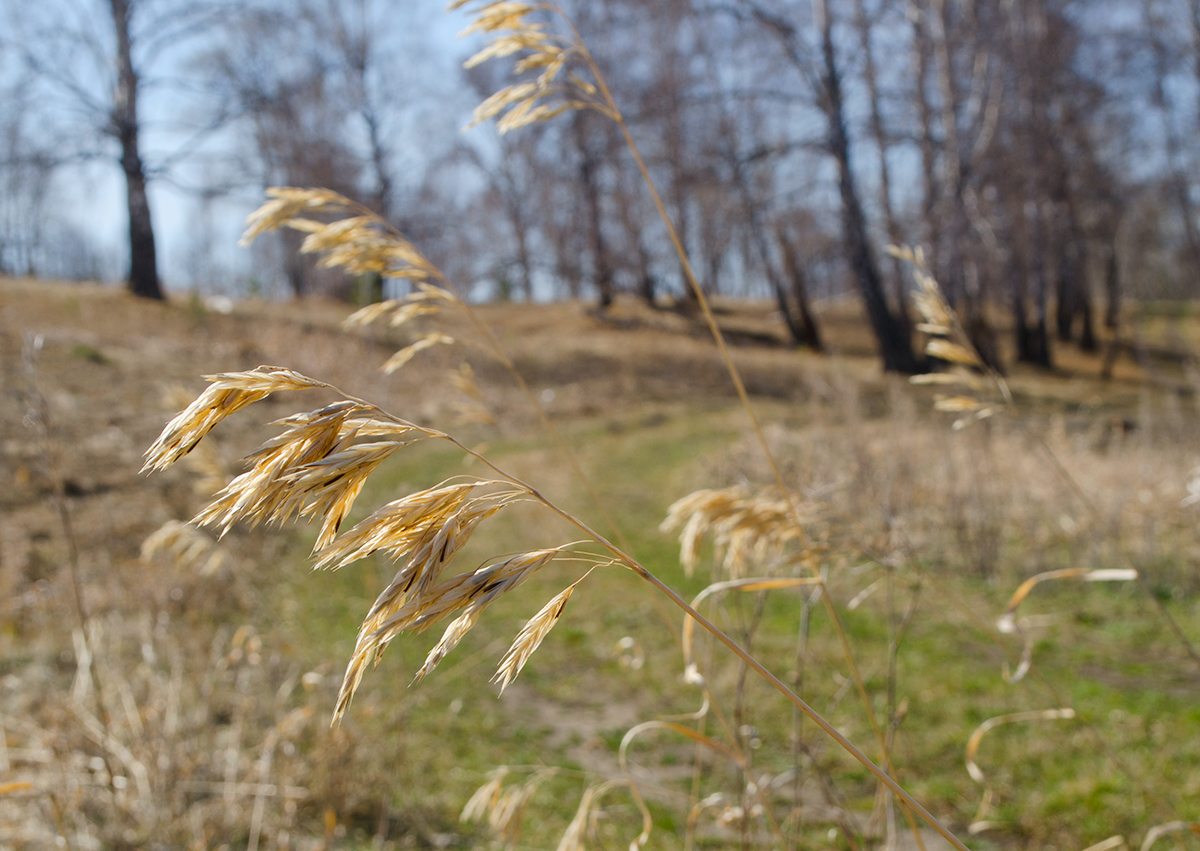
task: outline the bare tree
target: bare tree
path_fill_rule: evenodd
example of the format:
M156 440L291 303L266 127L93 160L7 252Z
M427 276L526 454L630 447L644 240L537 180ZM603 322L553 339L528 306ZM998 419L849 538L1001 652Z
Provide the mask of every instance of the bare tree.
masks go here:
M80 143L74 158L109 158L118 164L125 180L129 254L128 286L134 295L158 299L164 297L158 274L157 248L148 192L150 179L166 173L220 122L220 114L206 116L202 121L176 127L171 153L147 158L144 96L151 83L165 90L185 64L184 54L207 34L222 9L214 4L143 0L95 0L85 3L50 2L33 4L11 2L8 9L14 36L12 43L46 95L39 108L57 114L53 120L70 119ZM175 114L161 119L177 119L185 94L174 97ZM166 101L160 98L155 109L161 109Z
M817 55L811 53L798 25L787 17L749 0L744 0L743 9L775 36L788 62L794 67L814 97L814 101L825 120L824 149L836 164L838 193L841 204L842 234L846 259L862 300L886 370L911 373L920 369L906 321L899 317L901 308L892 307L887 297L872 241L852 159L852 147L848 124L843 69L834 36L834 21L826 0L814 0L812 8Z

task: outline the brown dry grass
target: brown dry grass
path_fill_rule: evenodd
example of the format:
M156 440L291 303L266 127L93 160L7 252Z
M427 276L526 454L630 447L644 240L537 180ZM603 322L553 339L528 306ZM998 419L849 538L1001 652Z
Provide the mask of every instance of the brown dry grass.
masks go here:
M127 794L108 828L148 837L187 812L216 837L319 835L326 805L343 821L372 793L362 785L376 776L352 730L329 734L318 720L337 696L335 671L280 654L261 620L265 565L274 565L280 545L271 533L239 537L228 561L209 570L177 559L141 561L141 542L164 522L192 516L197 507L193 473L137 477L140 455L170 413L162 398L174 383L198 392L197 375L281 362L327 378L421 424L453 422L461 395L444 377L464 359L460 351L430 349L386 380L369 369L434 325L346 335L336 327L349 311L332 303L243 304L227 317L182 300L161 307L97 287L7 281L0 285L0 381L12 404L0 409L0 481L5 482L0 555L4 657L11 660L0 710L5 719L9 747L36 760L10 764L44 788L43 765L67 779L63 800L79 806L111 779L93 758L122 760L90 721L71 713L62 697L77 687L70 595L62 569L66 550L35 441L22 423L20 351L25 331L44 334L39 383L53 414L53 433L82 560L86 606L101 627L94 644L108 659L109 735L128 749ZM835 521L818 543L838 549L841 541L918 554L930 567L975 571L1002 583L1046 569L1097 563L1110 557L1103 530L1072 506L1070 495L1021 434L999 423L965 433L952 443L926 410L930 396L881 377L871 357L846 354L865 332L851 307L833 304L825 310L843 353L827 360L772 344L734 346L734 358L772 422L772 443L788 478L828 505ZM1010 383L1068 469L1121 529L1123 543L1153 569L1164 594L1188 594L1194 583L1194 524L1183 506L1188 471L1199 462L1191 397L1160 388L1165 379L1183 388L1186 376L1123 363L1117 382L1100 382L1098 359L1081 359L1077 370L1048 376L1016 369ZM580 305L486 305L478 308L557 420L574 428L624 429L660 417L720 415L732 402L723 368L694 320L623 301L602 318ZM534 425L515 388L488 361L469 355L485 402L502 424L500 431L475 427L480 438L524 441ZM233 418L219 430L218 453L229 468L262 437L257 424L296 409L268 399L259 415ZM721 454L691 474L697 487L767 480L755 449ZM7 842L37 847L33 824L52 829L58 802L44 796L7 801L24 808L29 824L11 824ZM718 304L721 324L759 338L773 328L766 305ZM570 482L544 453L528 452L521 468L573 499ZM134 764L145 765L149 781L180 792L170 810L147 809ZM189 724L166 720L172 699L195 708ZM135 661L149 647L153 658L179 661L139 669ZM128 617L134 611L161 613L161 620ZM240 718L238 739L230 740L229 721ZM170 769L157 773L158 754L167 754Z

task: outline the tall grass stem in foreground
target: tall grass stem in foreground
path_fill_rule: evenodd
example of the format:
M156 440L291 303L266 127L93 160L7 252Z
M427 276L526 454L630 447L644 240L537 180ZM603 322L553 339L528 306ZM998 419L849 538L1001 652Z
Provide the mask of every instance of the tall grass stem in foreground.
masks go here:
M334 722L346 711L365 669L403 631L422 631L452 614L461 612L429 655L417 678L429 672L468 632L488 604L561 555L572 555L594 565L620 564L648 583L717 639L803 713L958 850L967 851L959 840L885 772L762 664L634 558L578 518L546 499L538 490L444 432L402 420L327 383L276 366L209 377L210 387L168 425L146 455L145 470L162 470L182 458L224 418L276 391L321 389L339 394L341 401L276 421L286 429L251 455L253 468L232 481L196 520L226 528L236 521L280 521L296 514L319 521L321 529L315 551L319 566L340 567L381 550L404 562L391 585L381 593L365 619L338 698ZM496 474L496 481L448 481L391 503L342 534L340 526L371 471L393 453L424 438L443 439ZM534 501L574 527L608 555L589 554L570 544L527 552L442 580L443 569L483 519L518 501ZM559 596L527 625L502 664L498 678L506 684L561 615L567 598Z
M490 43L466 62L467 68L496 57L519 55L514 67L517 74L532 70L539 72L535 82L513 84L491 96L476 110L474 124L508 110L497 124L502 133L533 123L550 120L568 110L591 109L613 120L618 126L664 226L682 268L688 289L697 301L753 429L781 497L789 504L797 530L803 535L803 522L772 452L759 419L706 296L695 275L686 250L630 130L597 63L570 17L555 3L526 4L495 0L473 3L468 0L452 0L449 10L471 6L475 21L463 32L495 33ZM895 773L885 734L881 727L841 619L828 593L821 593L821 601L832 624L887 769ZM571 34L565 39L552 37L541 23L530 20L531 15L542 11L563 21ZM568 75L565 86L557 79L573 57L578 57L594 79L594 85L575 74ZM924 843L911 814L906 811L906 818L918 849L924 851ZM539 105L539 101L556 97L560 99Z

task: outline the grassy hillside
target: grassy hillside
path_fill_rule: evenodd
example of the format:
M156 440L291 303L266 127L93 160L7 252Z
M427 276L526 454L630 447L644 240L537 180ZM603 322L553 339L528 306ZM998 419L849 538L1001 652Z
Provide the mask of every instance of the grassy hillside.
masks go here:
M683 675L678 622L631 575L614 569L592 573L514 685L499 700L489 678L520 626L582 570L557 564L494 604L438 670L414 689L405 686L441 630L395 642L364 682L343 724L327 723L360 619L397 568L375 556L336 572L309 573L313 529L236 528L220 541L205 535L143 556L143 542L170 521L186 521L273 429L268 422L333 400L282 393L229 418L184 465L150 477L138 474L142 453L169 418L204 387L199 375L277 363L322 379L410 420L450 431L607 534L607 524L505 371L469 348L431 348L389 377L377 367L423 329L341 331L347 309L334 303L238 304L226 315L187 298L152 305L106 288L0 280L0 677L0 845L40 849L60 837L72 847L462 848L492 843L485 824L459 822L458 811L500 765L505 786L538 777L517 846L555 848L590 783L625 778L617 750L635 724L695 713L704 697ZM1019 411L959 430L932 408L934 392L879 373L863 322L851 304L826 306L831 357L786 348L766 305L728 303L719 315L787 482L812 505L803 560L822 570L902 784L974 848L1085 848L1114 836L1137 848L1156 824L1200 820L1200 634L1200 505L1188 504L1200 464L1194 360L1200 321L1186 308L1132 307L1124 353L1106 381L1101 357L1059 347L1057 373L1015 367L1008 377ZM703 487L770 488L771 477L714 349L697 320L624 302L603 316L580 304L482 306L479 310L561 431L634 555L689 600L725 576L707 543L694 576L680 566L678 541L658 528L673 501ZM901 811L883 806L868 775L715 647L696 647L713 695L703 734L746 755L743 768L675 731L647 728L627 752L655 825L651 847L882 847L889 834L914 848ZM869 754L879 750L832 623L809 589L715 595L703 607ZM424 443L401 452L371 479L351 518L452 475L483 473L450 449ZM489 520L455 561L465 570L497 555L569 541L572 530L532 508ZM585 839L588 847L626 847L642 823L628 790L606 789ZM1018 585L1045 570L1133 568L1145 581L1045 580L1016 610L1017 634L996 627ZM978 783L965 768L969 737L988 718L1066 707L1075 718L1013 721L978 739ZM1176 831L1157 843L1198 849L1200 837ZM440 321L423 326L466 339L470 330ZM463 363L473 372L479 397L463 391Z

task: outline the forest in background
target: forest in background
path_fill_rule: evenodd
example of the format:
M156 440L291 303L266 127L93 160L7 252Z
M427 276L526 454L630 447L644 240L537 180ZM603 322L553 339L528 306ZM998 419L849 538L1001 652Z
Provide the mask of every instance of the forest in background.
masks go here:
M819 300L852 292L860 297L888 369L918 370L904 269L881 249L888 244L918 245L979 350L999 360L998 327L1011 334L1016 359L1051 366L1054 339L1091 349L1119 326L1122 301L1193 298L1200 269L1196 184L1200 106L1200 0L655 0L564 4L600 65L640 145L706 290L713 295L773 297L795 342L822 347ZM437 2L402 8L373 0L181 4L170 0L53 1L33 6L8 2L0 67L0 272L85 279L118 267L134 292L154 297L164 293L150 187L165 182L195 198L196 210L231 199L255 200L271 185L325 186L385 215L476 299L587 298L606 304L625 291L657 304L688 302L674 255L615 127L587 110L504 137L489 129L456 134L470 116L447 92L460 92L467 106L499 88L496 70L482 65L441 80L436 56L470 47L436 37ZM167 288L288 296L378 297L379 286L319 270L282 237L257 247L245 269L225 269L212 260L214 235L199 213L187 226L197 243L187 272L169 278ZM103 166L123 175L124 207L88 214L130 222L123 260L117 260L66 214L78 170Z

